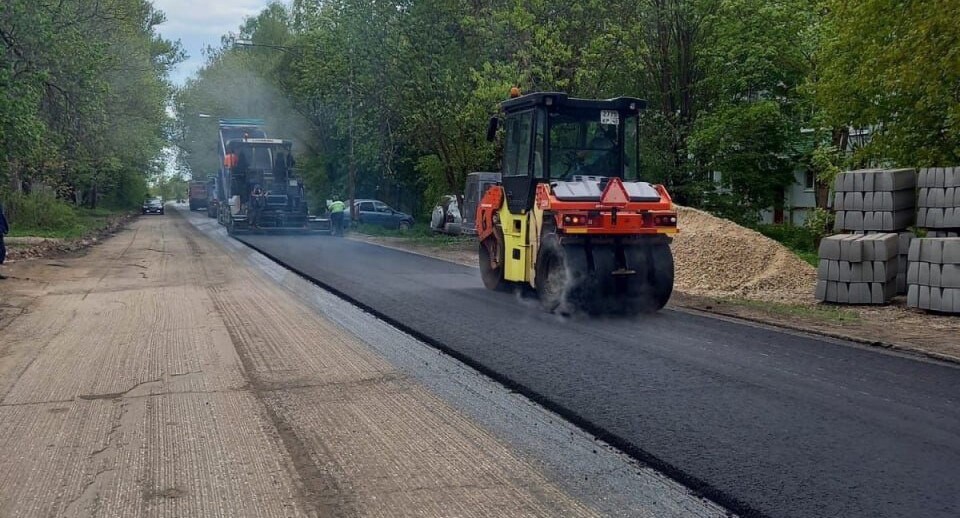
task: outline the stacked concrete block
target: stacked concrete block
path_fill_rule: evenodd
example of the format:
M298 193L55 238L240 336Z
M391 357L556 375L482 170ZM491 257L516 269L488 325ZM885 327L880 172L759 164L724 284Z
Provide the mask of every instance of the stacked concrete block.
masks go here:
M896 295L897 286L896 281L899 268L898 251L900 238L897 234L889 233L863 235L851 234L834 235L821 240L819 254L818 280L814 296L820 301L851 304L885 304Z
M960 313L960 238L919 238L912 241L909 252L908 281L908 306L923 309L947 313Z
M835 231L870 231L893 232L903 230L912 225L915 219L916 187L917 175L914 169L881 170L877 169L844 172L838 175L834 185L833 207L835 211Z
M908 287L907 281L909 248L912 242L916 237L913 232L907 231L898 233L898 272L896 280L897 290L897 294L906 296Z
M897 257L898 261L897 290L897 295L907 295L907 290L908 253L911 241L916 237L915 233L911 231L898 232L898 253ZM855 232L855 234L875 234L879 232L867 231L869 232Z
M933 168L921 169L918 179L917 220L917 226L932 229L960 229L960 168L954 167L947 168Z

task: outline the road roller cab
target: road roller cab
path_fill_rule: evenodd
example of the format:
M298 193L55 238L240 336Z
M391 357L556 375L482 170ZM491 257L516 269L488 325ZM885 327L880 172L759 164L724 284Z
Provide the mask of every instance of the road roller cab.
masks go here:
M477 209L476 228L479 240L480 268L485 285L492 289L509 289L518 284L535 288L546 310L564 312L583 310L592 313L631 313L660 310L672 294L673 262L669 246L671 235L677 232L677 215L665 187L641 181L639 154L639 115L646 101L624 97L606 100L574 99L563 93L549 92L515 96L501 104L501 113L492 119L487 138L503 137L502 181L487 191Z

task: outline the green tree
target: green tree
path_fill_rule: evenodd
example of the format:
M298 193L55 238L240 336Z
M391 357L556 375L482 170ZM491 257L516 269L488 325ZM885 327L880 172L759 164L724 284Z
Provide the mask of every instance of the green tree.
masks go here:
M813 83L826 125L837 128L869 128L874 130L870 144L862 150L864 159L886 161L905 166L926 166L960 163L960 97L957 87L960 82L960 4L952 0L932 0L925 2L894 2L882 0L845 1L841 0L826 0L823 44L818 55L821 70Z
M720 175L720 190L706 189L705 206L728 217L753 224L762 209L783 207L785 189L795 182L795 172L805 160L801 155L801 130L810 125L812 112L809 100L801 88L812 69L815 42L808 33L814 13L806 0L726 0L719 3L703 22L704 39L712 42L696 49L702 73L696 87L701 100L690 139L690 151L701 174Z
M0 153L0 173L6 180L5 187L18 191L43 186L74 202L94 206L105 196L121 206L137 202L119 194L141 192L130 185L145 185L147 170L166 146L167 117L164 109L171 91L166 79L169 69L184 58L178 44L158 37L156 27L164 21L163 15L146 0L122 0L41 2L9 0L0 11L0 104Z

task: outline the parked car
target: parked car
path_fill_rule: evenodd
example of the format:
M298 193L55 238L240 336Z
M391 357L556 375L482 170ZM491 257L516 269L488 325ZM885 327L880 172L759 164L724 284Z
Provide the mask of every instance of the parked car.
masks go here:
M462 225L462 220L456 195L443 195L434 208L432 213L430 226L433 231L448 234L456 235L461 233Z
M382 201L369 199L356 199L354 202L354 208L355 218L346 223L350 224L354 223L363 224L376 225L391 229L405 230L411 228L414 223L414 218L408 214L395 210Z
M142 206L142 215L151 214L155 214L164 215L164 205L162 199L158 198L146 200Z

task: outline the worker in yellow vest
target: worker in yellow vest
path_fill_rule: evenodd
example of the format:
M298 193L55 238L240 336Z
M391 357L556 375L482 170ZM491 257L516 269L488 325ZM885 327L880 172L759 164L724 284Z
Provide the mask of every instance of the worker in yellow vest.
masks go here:
M335 197L332 201L328 202L328 210L330 211L331 227L331 234L337 236L343 236L344 216L346 205L344 202Z

